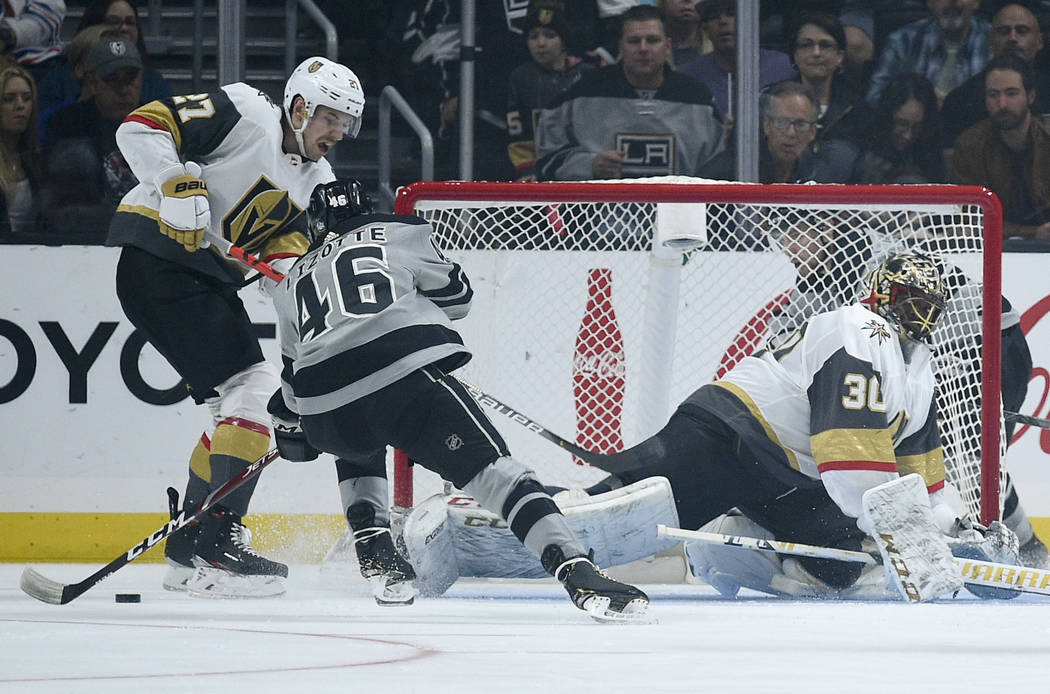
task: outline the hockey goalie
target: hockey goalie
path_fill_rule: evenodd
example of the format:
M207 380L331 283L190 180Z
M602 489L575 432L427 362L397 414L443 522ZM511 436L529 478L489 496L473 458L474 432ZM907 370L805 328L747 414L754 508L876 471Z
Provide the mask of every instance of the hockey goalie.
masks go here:
M936 261L920 254L898 253L881 262L864 280L864 302L813 315L792 337L743 359L718 381L704 386L684 401L659 433L622 452L598 457L597 466L613 474L589 490L591 505L618 491L617 501L587 518L593 528L641 521L634 545L623 530L587 538L599 554L628 545L634 553L652 554L666 548L655 539L654 517L627 519L638 510L618 507L643 484L668 485L679 527L761 537L852 550L877 546L884 567L862 576L862 565L825 559L769 557L736 549L689 543L687 553L692 571L728 596L745 587L785 596L887 598L921 602L955 594L964 586L952 556L1017 564L1017 537L998 521L986 529L971 523L945 483L944 459L938 429L929 339L943 312L947 292ZM412 560L439 578L432 588L440 589L457 575L529 575L525 562L505 567L480 545L472 545L471 522L448 519L456 515L435 500L417 507L406 521L404 537ZM980 597L1015 597L1016 590L972 588Z

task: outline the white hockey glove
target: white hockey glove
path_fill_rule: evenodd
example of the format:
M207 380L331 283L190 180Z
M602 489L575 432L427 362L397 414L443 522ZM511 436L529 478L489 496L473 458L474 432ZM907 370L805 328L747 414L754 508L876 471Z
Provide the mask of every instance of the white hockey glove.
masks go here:
M201 248L205 232L211 221L207 186L200 177L201 167L192 161L168 167L154 178L154 184L162 197L158 213L160 231L185 247L187 251L195 251Z
M282 392L279 388L271 398L268 404L267 409L270 414L276 443L280 456L289 462L307 462L315 460L321 452L310 444L301 426L299 415L288 408L284 401Z

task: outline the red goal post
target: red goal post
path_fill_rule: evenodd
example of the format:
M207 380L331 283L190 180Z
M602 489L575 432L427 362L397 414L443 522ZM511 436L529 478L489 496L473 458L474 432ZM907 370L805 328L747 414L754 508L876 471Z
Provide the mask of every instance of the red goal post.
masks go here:
M1000 360L1002 211L998 198L986 188L965 186L758 185L671 177L607 183L511 183L419 182L399 190L394 212L424 216L435 228L435 244L463 266L476 291L471 315L456 324L475 357L456 374L587 449L609 451L635 443L659 428L679 401L786 327L836 303L854 301L851 293L869 266L894 250L916 249L941 258L954 280L947 315L933 342L948 475L974 513L986 523L1000 516L1000 458L1005 449L1000 398ZM602 475L495 412L491 415L516 456L535 468L545 484L586 484ZM401 454L395 456L394 503L407 508L415 495L438 489L434 480L422 484Z

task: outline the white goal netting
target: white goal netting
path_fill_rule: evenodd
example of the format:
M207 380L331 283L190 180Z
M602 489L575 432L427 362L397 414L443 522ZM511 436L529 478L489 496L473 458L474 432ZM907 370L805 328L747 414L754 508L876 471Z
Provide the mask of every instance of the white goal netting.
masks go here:
M465 268L475 292L472 314L456 324L475 357L456 374L556 433L589 449L608 452L636 443L660 428L678 403L771 339L794 330L810 315L857 299L858 283L870 267L896 250L918 250L941 259L952 291L946 318L934 335L938 398L949 476L977 518L998 512L997 484L986 484L982 514L982 479L998 478L1003 436L997 396L984 408L983 388L998 390L999 376L982 369L983 289L989 285L991 341L998 345L999 288L998 263L999 244L985 244L985 234L1002 236L978 189L942 186L853 186L712 184L689 178L612 184L415 184L399 196L397 212L423 215L434 227L436 245ZM544 483L568 486L591 483L605 476L495 411L491 415L515 455L536 469ZM414 493L417 498L441 489L436 478L416 467ZM692 235L695 248L684 252L662 242Z

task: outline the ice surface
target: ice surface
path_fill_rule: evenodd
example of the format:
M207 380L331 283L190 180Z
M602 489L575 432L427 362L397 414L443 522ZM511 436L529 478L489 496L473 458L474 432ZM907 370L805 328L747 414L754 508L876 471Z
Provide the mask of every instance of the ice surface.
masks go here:
M779 600L749 593L747 599L725 600L705 586L647 586L657 624L602 626L571 605L560 586L546 582L459 583L442 599L417 600L414 606L381 608L374 603L362 581L335 588L314 565L293 566L286 597L261 600L204 600L161 590L162 565L129 565L67 606L45 605L23 594L17 586L23 565L0 564L0 692L77 694L209 691L221 694L435 692L629 692L639 694L666 692L909 692L1046 691L1050 663L1050 599L1029 594L1013 601L977 601L968 596L928 604L822 603ZM53 579L72 583L90 574L97 566L44 564L35 567ZM141 592L141 604L115 604L117 592Z

